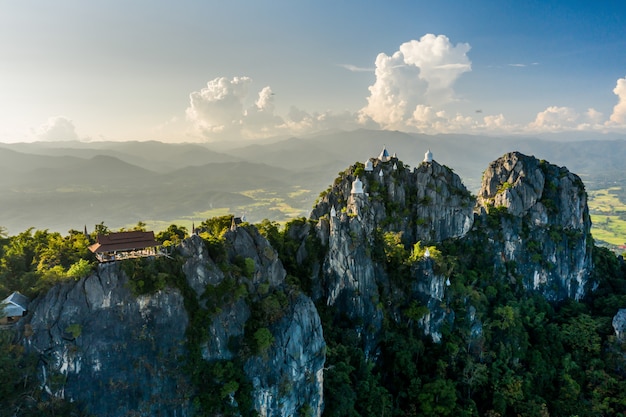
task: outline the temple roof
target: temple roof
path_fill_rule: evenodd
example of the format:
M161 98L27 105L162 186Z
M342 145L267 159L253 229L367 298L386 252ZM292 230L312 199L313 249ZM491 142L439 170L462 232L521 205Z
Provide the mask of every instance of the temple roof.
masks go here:
M28 310L29 299L25 296L18 292L14 292L3 300L0 304L4 305L4 309L0 313L0 317L9 317L22 316L24 312Z
M89 246L89 250L94 253L101 253L105 252L144 249L145 248L158 246L161 244L155 240L154 232L133 231L113 233L105 235L98 235L96 244Z
M389 161L390 160L390 156L388 150L387 152L386 146L384 146L378 158L380 161L385 162Z

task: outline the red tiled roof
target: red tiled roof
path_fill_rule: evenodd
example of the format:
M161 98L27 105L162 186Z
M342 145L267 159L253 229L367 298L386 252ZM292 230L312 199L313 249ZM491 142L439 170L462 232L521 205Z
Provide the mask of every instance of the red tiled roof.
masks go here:
M96 243L88 247L94 253L101 253L105 252L144 249L145 248L158 246L161 244L155 240L154 232L131 231L125 232L111 233L107 235L98 235Z

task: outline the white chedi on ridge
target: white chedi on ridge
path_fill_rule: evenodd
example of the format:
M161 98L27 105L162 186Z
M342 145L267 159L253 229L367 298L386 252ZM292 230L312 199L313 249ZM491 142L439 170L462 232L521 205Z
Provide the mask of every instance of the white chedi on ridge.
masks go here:
M363 188L363 184L359 177L355 177L357 178L353 181L351 190L351 194L362 194L364 193Z
M433 161L433 155L429 148L428 150L425 154L425 156L423 162L430 163Z

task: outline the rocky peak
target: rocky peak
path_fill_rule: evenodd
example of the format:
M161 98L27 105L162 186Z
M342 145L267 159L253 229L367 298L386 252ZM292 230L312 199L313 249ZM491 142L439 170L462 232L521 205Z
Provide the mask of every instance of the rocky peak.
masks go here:
M389 280L385 258L376 258L374 253L382 251L382 240L385 234L397 236L408 251L417 242L439 242L445 239L464 236L473 226L473 198L453 171L433 160L422 163L412 171L394 156L387 161L377 159L371 160L371 171L365 171L363 164L357 163L340 174L331 187L321 195L321 199L313 210L311 217L318 221L319 235L328 248L322 269L321 295L327 304L336 307L338 313L353 320L357 325L356 331L362 338L366 351L373 352L383 320L381 304L383 297L393 303L391 294L398 293ZM433 300L432 304L438 306L444 294L428 295L424 289L434 287L439 288L443 277L434 275L430 269L416 268L414 279L420 283L418 292L423 292L423 302L428 303ZM433 315L428 315L423 322L424 332L437 338L437 328L445 317L433 308ZM363 193L351 193L356 177L362 182ZM400 303L407 302L405 297Z
M471 228L473 224L473 198L463 184L459 176L449 168L434 161L420 164L414 171L417 195L417 202L415 210L417 216L416 225L416 240L432 242L438 242L446 239L464 236Z
M506 207L509 213L515 216L521 216L527 213L541 198L545 182L545 176L540 166L540 161L535 158L524 155L518 152L511 152L492 162L484 173L481 188L478 194L477 201L478 206L485 207Z
M527 289L541 291L547 299L555 301L569 297L579 299L584 296L587 279L591 269L591 253L592 243L590 235L591 222L588 211L586 193L581 179L566 169L518 152L511 152L491 163L483 176L482 184L477 200L476 211L483 214L483 221L488 216L491 220L490 238L494 246L495 263L513 267L512 275L520 275Z

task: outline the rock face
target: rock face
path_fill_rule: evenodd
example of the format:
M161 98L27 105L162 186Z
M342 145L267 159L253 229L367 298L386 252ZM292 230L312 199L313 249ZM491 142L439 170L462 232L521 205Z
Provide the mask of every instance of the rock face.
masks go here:
M134 297L127 288L128 279L117 264L100 265L97 273L79 281L55 286L43 297L35 301L30 313L21 324L25 337L26 347L42 354L42 379L47 393L80 403L87 414L106 416L143 415L187 416L190 409L189 398L191 387L181 368L181 359L185 354L185 331L188 321L181 294L176 289L168 289L149 296Z
M458 175L454 174L450 169L433 161L429 163L423 163L418 166L414 173L417 189L417 203L416 208L417 220L416 240L431 242L437 242L450 238L462 237L470 230L473 224L473 200Z
M382 249L384 235L390 233L399 237L404 245L410 246L419 241L432 243L465 235L472 228L474 217L473 210L474 200L457 175L435 161L423 162L412 172L393 156L389 161L372 160L372 172L365 172L360 164L354 165L342 174L314 208L311 217L318 222L318 237L329 247L323 263L319 296L327 305L336 307L338 315L344 315L356 323L356 329L363 341L367 352L374 353L383 318L380 302L397 303L397 290L386 272L384 259L376 256ZM415 281L423 283L415 288L422 296L422 302L440 305L431 301L443 299L443 288L434 282L443 282L441 277L435 277L431 270L417 268L415 272ZM438 327L446 315L438 313L439 307L434 307L421 322L425 332L438 339ZM364 194L351 194L352 184L358 176L362 182ZM441 293L432 296L429 292L432 285L442 289ZM408 301L404 294L401 306Z
M241 226L227 232L216 247L196 235L184 240L177 251L184 275L174 285L151 294L135 297L130 290L129 279L118 264L100 265L97 272L79 281L58 285L31 304L31 313L18 324L26 348L42 354L41 377L47 393L78 402L90 415L191 416L198 410L192 398L204 387L192 385L182 366L192 351L203 365L238 359L251 388L251 403L260 416L321 415L324 406L323 387L325 344L320 318L312 300L290 283L278 254L253 226ZM371 170L358 163L346 170L322 196L310 215L313 222L294 225L284 237L293 253L293 264L311 264L311 296L317 303L326 305L337 323L342 322L355 333L369 358L377 359L384 320L419 326L423 333L439 343L444 322L453 326L456 316L448 297L451 269L431 255L444 240L480 244L496 274L554 301L585 296L591 267L590 220L582 180L565 169L513 151L490 164L485 174L476 202L452 170L430 159L411 171L395 157L371 160ZM484 325L468 299L457 316L470 323L470 341L480 339ZM626 321L626 310L620 310L613 323L617 336L622 340ZM204 335L190 350L187 327ZM219 392L237 406L234 392ZM322 245L306 246L314 234Z
M271 329L276 341L266 354L249 359L246 364L246 373L252 379L254 395L254 407L261 416L290 416L297 415L304 409L310 410L312 415L320 416L323 410L323 371L325 360L325 343L317 311L311 299L301 294L290 307L289 312Z
M49 394L77 402L87 414L97 416L193 416L197 410L192 400L199 387L192 385L184 367L187 355L186 331L190 321L181 290L168 287L153 294L135 297L129 290L129 279L117 263L99 265L97 273L79 281L57 285L31 305L31 314L19 323L26 347L41 354L43 360L41 377ZM232 271L235 264L254 265L249 276L234 277L223 271L209 254L200 236L192 236L181 243L180 252L185 260L183 267L187 285L193 292L201 308L211 312L205 328L208 336L200 347L202 358L208 362L228 360L241 353L231 350L230 341L243 339L252 304L261 302L265 293L286 293L285 271L276 253L265 239L252 226L228 232L225 237L225 252L220 262ZM289 292L277 320L268 327L274 340L265 352L249 356L244 371L252 386L252 403L260 416L294 416L304 409L319 417L323 409L323 368L325 360L325 345L320 319L311 300L303 294ZM209 289L221 287L227 281L234 284L235 294L229 294L217 300L204 295Z
M496 264L507 267L513 276L519 276L528 290L539 291L549 300L554 301L570 298L579 299L585 295L587 280L592 267L590 229L591 225L584 186L580 178L566 169L513 151L491 163L484 174L482 186L477 199L477 211L482 214L484 220L485 213L500 214L495 229L489 232Z
M623 342L626 341L626 309L620 309L614 317L612 321L612 325L614 329L616 337L619 342Z

